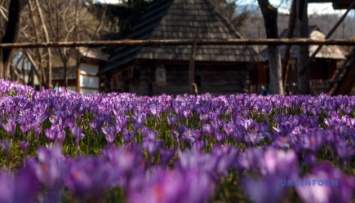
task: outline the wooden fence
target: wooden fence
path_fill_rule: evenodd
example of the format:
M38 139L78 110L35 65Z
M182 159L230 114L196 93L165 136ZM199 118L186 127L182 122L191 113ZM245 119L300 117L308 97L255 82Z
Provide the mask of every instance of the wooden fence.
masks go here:
M185 45L185 46L194 44L194 40L165 39L166 40L126 40L104 41L97 41L57 42L48 42L32 43L28 42L16 43L0 43L0 49L19 48L44 48L51 47L55 48L62 47L108 47L131 46L181 46ZM196 45L200 46L207 45L340 45L355 46L355 39L321 39L295 38L291 39L236 39L214 40L197 40Z

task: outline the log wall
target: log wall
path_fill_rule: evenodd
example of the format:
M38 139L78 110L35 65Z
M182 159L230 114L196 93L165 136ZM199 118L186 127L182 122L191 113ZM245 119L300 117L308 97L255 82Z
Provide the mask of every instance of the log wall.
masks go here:
M249 78L247 65L244 62L233 66L213 65L196 65L195 82L198 86L198 94L208 93L215 95L231 94L240 93L244 93L248 91L248 78ZM166 84L162 85L155 82L155 67L135 67L134 75L130 81L129 88L129 92L133 92L139 95L153 95L168 94L175 95L188 93L190 92L189 81L189 74L188 65L181 65L165 65L166 77Z

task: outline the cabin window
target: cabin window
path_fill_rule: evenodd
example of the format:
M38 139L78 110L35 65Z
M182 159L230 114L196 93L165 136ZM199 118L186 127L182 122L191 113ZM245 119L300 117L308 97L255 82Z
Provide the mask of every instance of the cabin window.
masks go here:
M162 86L166 85L166 71L164 66L160 65L156 67L155 72L155 82L157 86Z

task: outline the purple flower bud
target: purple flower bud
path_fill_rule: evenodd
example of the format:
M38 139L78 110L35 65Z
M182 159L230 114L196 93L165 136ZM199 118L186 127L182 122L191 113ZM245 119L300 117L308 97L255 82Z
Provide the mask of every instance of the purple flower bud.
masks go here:
M45 132L46 137L51 141L54 142L56 140L60 141L58 142L63 142L65 138L65 131L60 127L57 125L52 125L50 129L46 129Z
M145 121L146 121L146 115L147 114L142 113L138 114L134 116L133 117L133 125L135 129L137 129L143 126Z
M132 141L132 140L134 133L131 131L129 131L125 128L124 128L122 133L122 137L124 141L126 144Z
M204 124L202 127L203 132L208 135L212 135L213 130L211 125L209 124Z
M75 138L76 142L77 147L78 146L81 139L82 139L86 136L82 133L82 127L79 127L77 126L73 128L72 127L71 132Z
M7 119L7 123L5 125L4 123L2 124L4 129L8 132L11 137L13 136L16 129L16 125L15 121L11 119Z
M128 117L124 116L120 116L116 117L116 132L119 133L121 132L124 127L125 127L128 122Z
M1 146L5 153L7 153L10 148L11 148L12 142L11 140L9 144L6 140L2 140L1 142Z
M144 140L143 138L143 147L147 150L148 154L153 155L156 153L162 144L162 142L161 141L153 140L146 139Z
M146 139L153 140L157 139L158 133L157 131L153 131L145 127L143 127L142 130L142 135L143 139Z
M173 115L172 116L168 115L167 118L167 120L170 126L174 126L175 122L176 124L177 118L177 117Z
M29 144L28 142L24 141L20 141L20 146L23 151L26 152L28 148Z
M100 129L102 129L102 131L105 135L107 142L112 143L114 142L116 135L116 130L114 126L108 127L110 126L104 126Z

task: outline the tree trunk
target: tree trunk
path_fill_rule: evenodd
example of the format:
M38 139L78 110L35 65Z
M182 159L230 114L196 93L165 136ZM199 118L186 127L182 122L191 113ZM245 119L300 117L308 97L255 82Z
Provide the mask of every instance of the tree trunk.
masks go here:
M18 37L18 31L20 16L21 7L20 0L11 0L9 7L9 16L8 21L6 25L6 29L1 41L3 43L13 43L17 41ZM10 65L11 60L10 59L13 49L9 48L11 49L2 49L0 67L1 65L2 75L3 79L8 79L8 69Z
M47 28L41 7L41 6L38 0L35 0L35 2L40 19L42 26L44 35L47 43L51 41L50 40ZM49 89L53 89L52 78L52 56L51 49L49 48L47 48L48 58L47 67L48 69L48 73L47 86Z
M282 72L280 52L278 46L270 46L272 45L268 46L269 62L269 71L270 77L269 90L271 94L283 94L282 81ZM258 0L259 6L261 10L263 16L266 32L267 39L268 38L278 38L277 17L278 12L276 8L271 5L268 0Z
M309 38L308 23L307 1L308 0L300 0L296 2L298 2L297 9L297 20L298 36L301 38ZM298 83L298 94L310 94L310 72L308 67L302 76L299 72L297 79ZM308 61L309 57L309 46L307 45L301 45L298 49L297 68L298 72L304 69L304 67Z
M288 32L286 38L293 38L294 34L294 30L296 25L297 20L296 22L297 4L297 0L293 0L292 2L290 15L288 28ZM287 84L287 83L289 68L289 62L291 50L291 45L285 45L285 52L283 61L282 66L282 70L285 70L284 78L284 82L283 84L284 88L284 92Z
M40 30L37 25L38 25L38 21L35 15L38 11L38 7L36 11L36 9L34 6L34 2L30 0L29 1L29 12L31 16L31 20L33 28L33 33L35 37L35 39L37 43L41 41L39 30L40 32ZM46 83L46 79L45 75L42 52L42 49L38 48L39 49L36 49L38 60L38 71L40 71L40 77L38 78L40 86L42 86Z

